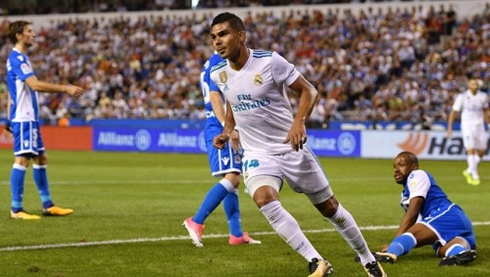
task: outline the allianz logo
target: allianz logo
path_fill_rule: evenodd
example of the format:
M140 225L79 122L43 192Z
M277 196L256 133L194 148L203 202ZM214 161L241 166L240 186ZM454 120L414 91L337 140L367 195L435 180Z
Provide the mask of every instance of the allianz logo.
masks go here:
M129 147L134 147L141 151L149 150L152 145L152 137L150 132L145 129L141 129L133 134L122 134L112 131L100 132L96 140L97 145L102 146ZM159 132L156 147L198 148L202 151L206 151L204 132L202 132L198 135L180 135L174 132Z
M151 135L148 131L144 129L140 129L134 134L119 134L116 132L100 132L97 141L97 145L108 146L118 146L135 147L140 150L147 150L151 145Z
M357 145L356 138L351 133L347 132L343 132L336 138L318 138L314 136L308 136L307 144L310 148L314 150L333 151L338 151L344 155L349 155L355 151Z

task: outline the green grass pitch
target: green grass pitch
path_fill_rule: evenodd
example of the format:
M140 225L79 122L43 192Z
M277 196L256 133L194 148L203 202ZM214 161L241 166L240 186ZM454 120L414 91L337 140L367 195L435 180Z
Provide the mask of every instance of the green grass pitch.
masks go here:
M243 229L262 241L262 245L229 246L226 219L221 205L206 221L202 248L194 248L181 224L184 219L194 214L207 191L218 180L211 177L205 155L81 152L49 151L48 173L53 199L58 205L73 208L76 213L64 218L44 218L39 221L9 220L10 194L9 179L13 156L10 150L0 150L0 229L0 276L53 276L58 277L81 276L280 276L307 276L306 261L277 236L247 194L240 188L240 199ZM401 187L393 181L392 160L329 158L320 158L336 196L355 218L372 250L377 250L391 240L403 214L399 204ZM432 173L451 199L462 206L475 224L478 247L478 259L469 265L461 267L438 267L439 260L430 247L415 249L395 264L383 265L389 276L415 277L424 276L490 276L490 201L490 164L485 161L480 164L481 186L467 186L461 173L466 165L465 161L422 161L420 167ZM281 193L282 204L295 217L319 252L334 265L334 276L365 276L362 267L354 262L354 253L329 222L325 221L304 196L294 193L286 185ZM30 212L40 214L41 204L29 168L26 178L24 208Z

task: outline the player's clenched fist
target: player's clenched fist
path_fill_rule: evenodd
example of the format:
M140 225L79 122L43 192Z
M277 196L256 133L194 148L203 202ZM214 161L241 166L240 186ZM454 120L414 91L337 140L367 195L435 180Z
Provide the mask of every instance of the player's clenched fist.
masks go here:
M225 133L222 133L222 134L215 136L213 140L213 146L219 149L223 149L225 146L227 142L230 138L230 135Z

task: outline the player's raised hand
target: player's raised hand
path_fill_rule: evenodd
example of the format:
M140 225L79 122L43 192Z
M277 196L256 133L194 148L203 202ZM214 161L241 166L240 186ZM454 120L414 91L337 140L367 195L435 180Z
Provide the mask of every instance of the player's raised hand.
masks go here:
M225 146L227 142L230 138L230 135L226 133L222 133L222 134L215 136L213 140L213 146L218 149L223 149Z
M303 148L304 143L305 144L307 140L306 129L304 122L305 121L297 121L295 120L286 138L283 142L284 143L290 143L293 150L298 151Z
M67 85L65 89L66 93L67 93L72 96L76 98L80 97L84 92L84 89L80 87L72 85Z

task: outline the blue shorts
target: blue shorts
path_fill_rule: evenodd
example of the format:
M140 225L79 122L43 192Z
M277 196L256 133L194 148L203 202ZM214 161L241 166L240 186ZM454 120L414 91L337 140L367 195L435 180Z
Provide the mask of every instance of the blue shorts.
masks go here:
M212 176L216 177L220 177L227 173L234 172L241 173L242 163L242 151L238 152L232 149L229 143L222 149L218 149L213 146L213 140L207 140L206 145L208 154L208 158L210 166Z
M14 155L17 156L28 154L35 156L43 154L45 150L38 122L30 121L26 121L22 122L11 122L12 133L14 140Z
M472 224L470 220L459 206L455 204L453 204L447 207L439 209L431 213L430 216L422 219L421 223L430 228L438 236L438 241L433 245L433 249L437 251L438 248L445 245L454 238L459 237L465 239L469 244L471 249L476 249L476 239L473 232Z

